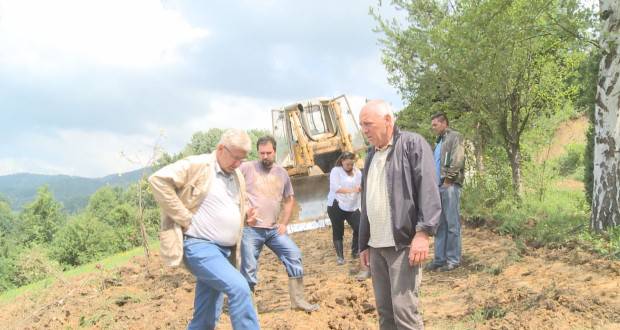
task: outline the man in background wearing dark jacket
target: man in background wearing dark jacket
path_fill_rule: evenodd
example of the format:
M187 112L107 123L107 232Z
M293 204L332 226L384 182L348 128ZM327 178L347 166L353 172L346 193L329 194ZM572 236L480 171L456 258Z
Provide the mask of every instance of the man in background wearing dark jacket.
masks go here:
M429 236L435 233L441 212L441 206L435 170L433 164L433 154L429 145L423 137L415 133L400 131L394 124L394 116L388 105L383 100L374 100L368 102L360 111L360 123L362 131L372 146L369 150L365 162L365 173L362 181L361 212L359 234L360 256L362 264L370 267L374 292L379 316L380 329L423 329L423 321L418 305L419 301L418 296L421 279L421 264L428 257L429 243Z
M426 266L427 270L451 271L459 266L461 261L461 244L460 203L460 191L464 177L464 152L463 139L460 133L449 128L449 122L447 116L441 112L432 116L431 129L438 137L434 152L435 165L442 206L442 214L435 238L434 261Z

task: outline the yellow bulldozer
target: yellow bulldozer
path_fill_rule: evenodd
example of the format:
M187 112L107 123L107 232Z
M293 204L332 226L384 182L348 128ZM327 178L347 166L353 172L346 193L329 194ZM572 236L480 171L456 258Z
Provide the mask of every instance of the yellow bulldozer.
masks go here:
M291 222L306 222L326 218L326 209L327 195L329 191L329 173L342 153L346 151L358 153L366 148L365 141L352 110L349 102L345 95L332 98L318 98L294 103L272 111L272 132L277 144L277 162L286 169L291 179L297 203Z

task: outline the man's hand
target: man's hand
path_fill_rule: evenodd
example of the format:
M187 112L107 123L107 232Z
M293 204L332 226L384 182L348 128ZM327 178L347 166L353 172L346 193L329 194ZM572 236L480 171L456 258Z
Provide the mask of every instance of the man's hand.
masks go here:
M369 260L370 262L369 251L368 249L361 251L359 254L361 264L366 267L369 267L370 265Z
M415 235L410 247L409 258L409 264L412 266L420 265L427 259L429 250L429 238L427 233L423 231L418 231Z
M277 231L279 235L283 235L287 234L287 226L284 224L279 223L278 225L277 223Z
M256 208L252 207L250 208L248 208L246 212L246 220L247 224L251 226L255 226L257 222L257 220L256 215L257 217L257 212Z

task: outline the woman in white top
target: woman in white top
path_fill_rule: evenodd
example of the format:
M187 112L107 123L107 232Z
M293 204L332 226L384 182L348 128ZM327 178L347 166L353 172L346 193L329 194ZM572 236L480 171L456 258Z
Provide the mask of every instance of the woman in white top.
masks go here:
M344 221L346 220L353 230L353 234L351 248L351 255L354 259L358 257L358 235L361 200L360 202L361 181L362 175L361 171L354 166L356 155L349 152L344 152L337 161L337 165L331 170L330 177L330 190L328 195L327 210L332 226L333 242L337 257L337 264L340 265L344 264L343 240L344 232Z

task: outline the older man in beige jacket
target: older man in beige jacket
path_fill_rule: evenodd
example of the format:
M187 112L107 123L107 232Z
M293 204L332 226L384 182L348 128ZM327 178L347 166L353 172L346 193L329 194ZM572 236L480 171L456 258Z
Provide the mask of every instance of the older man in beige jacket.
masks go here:
M149 179L154 196L162 211L162 216L160 237L161 255L166 265L176 267L183 261L196 278L196 283L193 318L187 329L214 329L221 313L224 293L228 296L231 322L234 329L259 329L258 319L253 305L251 292L247 282L235 267L236 247L240 240L245 214L245 185L243 177L237 168L245 158L251 147L251 140L244 131L232 129L225 131L214 153L188 157L164 167L153 174Z

